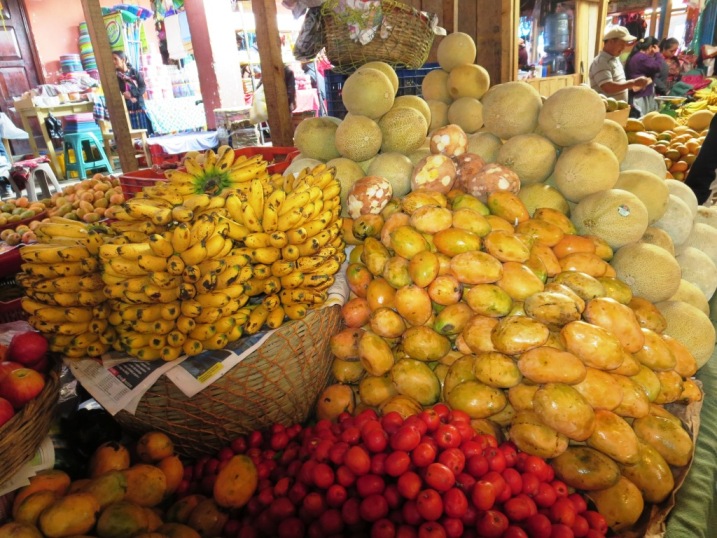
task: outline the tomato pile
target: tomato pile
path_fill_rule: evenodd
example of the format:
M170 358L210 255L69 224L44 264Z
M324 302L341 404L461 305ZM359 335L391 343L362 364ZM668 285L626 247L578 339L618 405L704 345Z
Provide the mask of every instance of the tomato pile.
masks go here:
M354 416L343 413L336 424L323 419L311 427L275 425L270 431L241 436L212 458L204 457L185 469L185 475L177 493L181 496L197 493L211 495L218 471L236 454L246 454L255 464L259 478L258 488L246 506L232 515L224 527L223 536L230 538L257 538L263 535L282 538L346 536L381 538L533 537L537 538L602 537L607 533L607 522L597 511L589 510L585 499L554 477L553 469L544 459L518 451L509 441L499 445L494 436L476 433L467 414L440 404L405 419L395 411L380 417L371 409Z

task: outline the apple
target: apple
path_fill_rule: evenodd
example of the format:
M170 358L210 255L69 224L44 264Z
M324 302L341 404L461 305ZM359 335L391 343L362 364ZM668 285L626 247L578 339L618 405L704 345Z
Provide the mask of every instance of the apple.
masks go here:
M6 398L16 410L20 408L40 394L45 385L44 377L39 373L34 370L27 368L21 368L8 373L0 387L0 398Z
M12 404L7 400L3 398L0 398L0 428L13 417L15 413Z
M37 362L44 357L48 350L48 343L44 336L37 332L33 331L28 331L14 335L9 345L7 355L8 359L19 363L26 366Z
M15 370L19 369L24 366L16 362L8 361L0 362L0 385L7 374Z
M46 354L37 361L33 363L26 365L26 367L36 371L43 374L47 373L49 369L49 360Z

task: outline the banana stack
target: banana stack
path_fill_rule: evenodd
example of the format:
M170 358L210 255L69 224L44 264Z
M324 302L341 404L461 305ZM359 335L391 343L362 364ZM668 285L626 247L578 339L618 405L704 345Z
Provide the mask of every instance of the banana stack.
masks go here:
M72 358L97 357L109 350L116 336L114 330L108 325L109 309L103 290L104 285L99 271L100 267L97 254L109 231L100 225L89 225L60 217L51 217L46 221L41 223L36 230L39 242L35 244L24 246L20 251L24 263L16 279L25 289L26 295L22 300L22 307L29 315L29 323L48 338L51 350Z
M233 252L248 257L253 267L253 275L244 285L246 295L262 299L252 309L244 329L249 334L257 332L265 324L272 329L280 326L285 318L301 320L306 314L309 307L323 303L327 297L327 291L334 281L334 277L345 257L341 229L340 185L335 176L335 170L322 164L311 170L306 169L296 177L281 178L281 189L278 178L272 176L268 189L266 183L256 180L251 181L248 189L227 194L225 208L244 245Z

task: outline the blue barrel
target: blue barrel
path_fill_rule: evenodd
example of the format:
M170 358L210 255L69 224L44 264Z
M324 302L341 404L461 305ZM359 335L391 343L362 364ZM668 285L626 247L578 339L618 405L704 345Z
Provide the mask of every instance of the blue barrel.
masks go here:
M571 47L570 38L570 15L567 13L551 13L545 17L544 32L544 49L548 52L562 52Z

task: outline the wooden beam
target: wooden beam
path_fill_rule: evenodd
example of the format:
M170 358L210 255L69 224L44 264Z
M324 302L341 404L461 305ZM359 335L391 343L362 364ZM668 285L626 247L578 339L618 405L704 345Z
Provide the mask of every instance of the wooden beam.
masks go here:
M501 12L501 46L502 50L500 72L500 82L507 82L517 79L518 63L517 53L518 43L517 30L518 32L519 6L519 2L512 0L501 0L500 4Z
M658 35L658 39L668 38L671 18L672 4L672 0L667 0L665 12L660 14L661 23L661 27Z
M608 10L608 6L609 0L601 0L598 7L598 23L595 43L594 58L602 51L603 43L602 38L605 32L606 25L606 21Z
M280 37L278 28L276 4L275 0L252 0L252 9L256 23L256 36L260 59L262 78L266 100L272 144L276 146L293 146L293 127L291 113L289 109L287 90L284 75L284 66L281 51Z
M458 0L443 0L443 11L442 9L443 27L446 29L447 33L451 33L458 32Z
M650 17L649 34L647 35L656 37L657 17L657 13L659 5L659 0L652 0L651 8L652 10Z
M81 0L82 6L95 56L106 103L108 109L113 130L121 167L124 172L134 171L139 168L135 154L125 102L118 83L112 58L112 53L105 25L100 6L99 0Z

